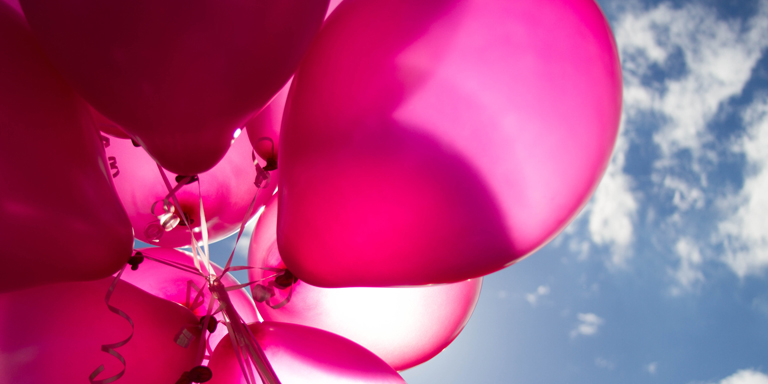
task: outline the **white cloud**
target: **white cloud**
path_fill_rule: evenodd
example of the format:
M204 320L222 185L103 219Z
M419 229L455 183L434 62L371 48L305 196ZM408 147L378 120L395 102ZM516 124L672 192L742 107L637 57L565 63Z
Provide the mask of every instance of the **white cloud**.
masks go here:
M603 358L599 357L598 356L595 360L595 364L597 367L606 369L611 370L615 368L615 364L612 362Z
M548 295L550 293L550 289L549 286L544 285L540 285L535 292L530 293L526 294L525 298L532 306L536 306L537 303L540 297Z
M658 363L656 362L652 362L648 364L645 366L646 370L649 374L654 375L657 371Z
M593 313L580 313L576 315L580 323L571 331L570 336L573 338L580 335L587 336L591 336L597 333L599 327L604 324L604 320L598 316Z
M768 384L768 375L762 373L751 369L743 369L745 370L740 370L728 377L720 381L719 384Z
M701 265L703 260L699 249L694 240L686 237L683 237L678 240L675 246L675 251L680 261L677 269L668 271L678 284L670 289L673 295L679 295L687 291L694 289L700 283L704 281L704 277L701 271Z
M737 20L718 20L715 10L699 5L692 4L676 9L665 3L644 13L624 15L616 27L616 36L622 55L625 74L625 98L627 114L631 115L643 111L652 111L665 118L666 122L654 136L654 140L662 152L662 158L658 165L662 167L671 165L674 153L688 149L694 157L692 165L697 172L699 165L697 160L703 155L712 156L704 152L703 145L713 139L705 128L723 102L741 93L764 49L768 44L768 5L762 1L759 14L752 17L746 27ZM655 67L669 67L671 58L680 53L685 70L680 77L666 79L662 85L654 87L647 86L642 80L650 75Z
M621 131L611 163L588 209L588 227L591 240L596 245L609 247L611 252L608 267L625 267L632 255L631 246L635 238L634 225L639 207L638 194L633 191L634 181L624 170L631 141L640 129L639 118L649 113L661 123L652 136L662 155L654 164L653 180L665 191L671 192L671 203L679 210L670 217L676 228L682 226L681 212L705 208L707 181L702 159L716 161L716 152L710 149L713 138L707 127L723 104L741 93L768 42L768 0L762 0L758 14L745 23L732 19L718 19L716 10L694 3L680 8L664 3L648 10L630 6L613 26L624 70L624 111ZM683 269L693 265L689 257L677 276L678 280L692 282L701 280L694 271ZM691 180L670 176L670 170L681 168L696 175ZM678 156L683 151L689 152L688 160L683 164ZM659 79L659 71L667 74Z
M623 172L628 146L628 140L624 133L624 123L622 127L613 156L606 172L591 201L588 222L588 226L591 239L595 244L611 246L611 257L609 266L618 267L624 267L630 255L629 248L633 240L633 222L638 206L636 199L631 190L631 178Z
M747 175L743 188L736 196L729 197L723 205L729 214L718 225L718 238L722 240L725 246L724 262L740 277L755 274L761 274L768 266L768 208L768 149L768 98L757 100L744 115L747 131L740 144L748 164Z
M663 186L673 191L673 204L677 207L678 211L686 211L693 207L699 209L703 208L705 204L705 197L704 193L701 189L690 184L676 177L669 175L665 175L663 182Z

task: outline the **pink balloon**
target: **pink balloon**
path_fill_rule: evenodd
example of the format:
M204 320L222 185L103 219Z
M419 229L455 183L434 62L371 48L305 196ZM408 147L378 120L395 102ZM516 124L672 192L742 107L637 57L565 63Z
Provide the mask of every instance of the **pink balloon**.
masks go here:
M245 132L234 143L226 156L210 171L198 175L199 181L184 186L175 193L183 212L191 221L192 230L199 241L202 236L199 191L202 195L210 243L224 238L238 230L247 213L252 200L256 195L256 202L248 218L253 217L260 207L270 200L277 186L277 171L270 172L269 180L263 182L263 188L259 189L254 183L257 178L253 150ZM163 224L166 220L160 216L166 211L180 219L171 199L169 205L164 205L163 200L168 194L168 190L154 160L142 148L134 146L130 140L108 138L104 143L107 158L109 162L115 187L133 225L135 237L141 241L166 247L179 247L191 244L190 230L181 219L178 225L167 231ZM176 186L176 174L167 172L171 185ZM266 161L260 161L262 165L266 165Z
M285 269L276 246L277 203L269 204L260 217L252 235L249 252L250 280L254 281L267 278L262 284L251 287L255 298L268 292L276 294L264 302L255 304L264 320L298 324L321 329L337 334L358 343L380 357L396 370L404 370L422 363L437 355L456 338L468 321L477 302L482 284L481 278L451 284L411 288L319 288L300 281L294 283L292 287L279 286L280 278L270 277L276 274L275 269ZM288 298L287 304L276 309L271 306L276 307Z
M106 379L119 373L124 367L116 358L102 351L102 345L116 343L126 339L131 333L131 326L127 321L111 312L105 303L105 295L112 281L112 277L92 282L55 284L0 295L0 353L4 357L0 361L0 382L34 384L65 383L88 383L89 375L103 363L105 369L96 379ZM183 373L196 365L197 351L192 344L185 348L175 342L177 334L186 329L191 337L200 337L198 319L188 310L174 303L154 297L125 282L119 282L110 301L111 305L124 312L132 319L135 329L132 339L125 345L114 349L126 360L125 374L118 382L122 384L175 383Z
M101 144L85 105L58 75L41 52L21 15L4 3L0 3L0 115L0 228L4 245L0 257L7 275L0 281L0 292L55 282L93 280L109 276L125 264L131 254L133 240L129 221L115 193L106 170Z
M147 258L134 270L126 270L123 275L124 280L153 295L180 304L189 309L198 317L206 316L211 295L209 290L205 288L205 278L201 276L192 274ZM188 266L195 268L193 255L179 250L163 248L143 248L138 250L144 255L152 258ZM236 310L246 322L255 322L259 320L253 300L244 289L229 291L229 297ZM214 333L210 335L209 342L210 347L214 348L227 333L227 327L223 324L219 323ZM220 279L225 286L235 286L240 284L235 278L228 274ZM197 290L193 287L204 288L203 293L196 302ZM214 264L213 268L217 275L221 274L222 268ZM219 322L224 319L220 313L214 316ZM214 303L214 311L218 310L218 304Z
M192 2L177 0L158 1L154 0L108 1L94 0L22 0L21 4L31 25L51 60L82 96L99 111L134 137L162 166L175 173L194 175L211 169L227 152L234 131L268 103L293 74L311 40L322 24L329 0L297 0L263 1L227 0Z
M280 91L270 103L270 104L246 123L246 130L252 146L261 159L268 160L277 161L277 151L279 143L279 133L286 101L291 82L290 80Z
M327 287L407 285L454 282L494 272L535 251L562 230L587 202L606 168L616 138L621 108L621 73L616 46L609 26L599 7L591 0L505 1L471 0L344 0L332 14L313 43L294 79L281 132L278 237L281 254L291 271L310 284Z
M404 380L387 364L372 353L357 344L331 333L316 329L292 324L267 322L250 324L249 328L264 351L282 384L381 384L390 383L405 384ZM235 356L230 338L225 338L214 352L209 366L214 374L210 384L242 384L246 383Z

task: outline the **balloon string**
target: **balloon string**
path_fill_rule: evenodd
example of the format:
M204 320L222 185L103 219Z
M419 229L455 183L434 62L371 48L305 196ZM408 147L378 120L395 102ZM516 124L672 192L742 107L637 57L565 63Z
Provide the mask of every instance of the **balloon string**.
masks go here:
M218 278L210 286L212 293L223 306L224 315L228 318L231 328L228 326L233 342L233 347L237 353L241 342L244 343L248 354L264 384L281 384L277 376L262 349L243 320L237 312L231 302L225 288ZM250 374L250 371L243 369L243 373Z
M206 264L204 269L200 267L198 259L199 258L198 251L200 247L196 239L193 234L191 234L194 258L195 264L198 269L204 276L208 276L214 274L212 268L210 264ZM181 206L175 193L166 174L164 169L158 164L157 165L158 169L169 193L170 197L180 213L181 211L182 213ZM186 215L182 214L181 218L185 223L186 227L191 229L192 227L189 222Z
M254 157L254 167L256 167L256 179L254 183L257 189L251 202L241 223L235 243L234 247L226 264L223 273L227 273L230 269L233 258L238 244L246 225L253 210L258 196L265 184L263 183L266 181L266 185L269 185L268 181L271 179L271 173L265 170L258 164L258 160Z
M133 321L126 313L110 304L109 302L119 280L126 267L124 265L123 267L116 276L106 294L105 299L105 303L110 311L124 318L131 326L131 332L129 336L122 341L115 343L102 345L101 350L117 358L123 364L123 369L115 375L105 379L95 380L96 378L105 368L103 364L93 371L89 377L90 384L109 384L119 379L125 374L126 368L126 359L118 352L114 349L124 346L132 339L135 328Z

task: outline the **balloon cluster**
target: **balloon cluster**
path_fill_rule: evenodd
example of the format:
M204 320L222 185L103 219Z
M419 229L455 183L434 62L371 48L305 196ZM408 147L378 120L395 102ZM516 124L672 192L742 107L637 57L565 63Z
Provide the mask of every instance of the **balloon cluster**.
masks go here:
M463 330L478 300L483 276L513 264L543 246L569 223L589 199L608 163L617 134L621 105L621 70L609 23L593 0L334 0L1 0L0 7L0 228L5 247L0 257L7 272L0 285L0 383L216 383L221 384L404 383L397 372L425 362L445 348ZM262 212L251 237L247 266L232 266L234 251L222 268L211 262L208 244L236 233L238 242L256 212ZM250 281L240 284L228 272L247 269ZM134 250L134 238L156 246Z

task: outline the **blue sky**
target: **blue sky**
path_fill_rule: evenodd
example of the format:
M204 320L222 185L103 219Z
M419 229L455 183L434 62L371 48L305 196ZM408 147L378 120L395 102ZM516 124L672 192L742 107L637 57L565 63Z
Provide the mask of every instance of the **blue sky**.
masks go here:
M480 301L467 327L452 345L431 361L402 373L408 383L635 383L768 384L768 202L768 8L768 0L630 1L600 1L613 27L621 52L625 83L623 128L610 167L590 204L558 238L528 259L486 278ZM231 239L214 246L231 249Z

